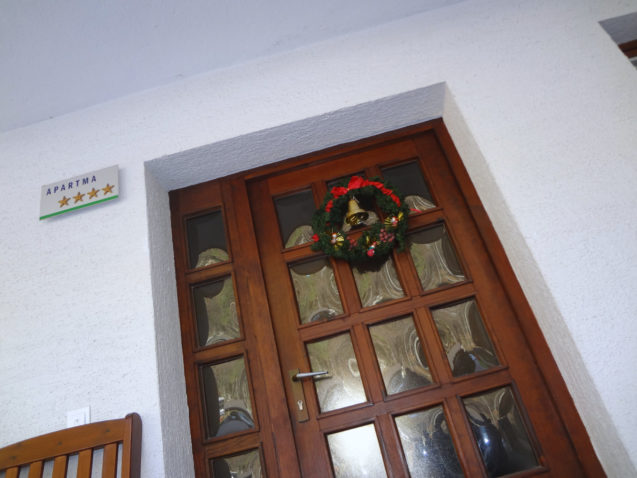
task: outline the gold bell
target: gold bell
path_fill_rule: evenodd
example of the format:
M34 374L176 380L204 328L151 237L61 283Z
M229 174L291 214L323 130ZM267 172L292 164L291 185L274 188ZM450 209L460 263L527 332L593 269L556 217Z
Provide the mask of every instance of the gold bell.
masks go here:
M349 225L353 227L358 226L368 219L369 213L361 208L356 198L352 197L348 202L348 211L346 215L345 220Z

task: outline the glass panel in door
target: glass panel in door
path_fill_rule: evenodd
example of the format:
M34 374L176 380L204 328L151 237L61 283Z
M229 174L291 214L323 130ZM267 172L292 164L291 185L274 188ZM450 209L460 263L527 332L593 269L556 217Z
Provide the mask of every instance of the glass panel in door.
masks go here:
M475 440L489 477L496 477L533 468L538 466L538 461L523 420L510 387L504 387L466 398L463 401Z
M432 227L417 231L408 235L407 239L408 247L422 287L424 291L465 281L465 276L461 268L455 251L443 224Z
M213 345L229 340L237 339L240 335L234 287L231 276L227 276L202 284L198 285L193 288L198 345L202 347Z
M460 376L482 371L497 366L499 363L490 339L485 329L474 298L459 303L434 309L432 315L454 376Z
M382 168L383 177L387 180L405 196L405 202L409 207L411 213L424 211L436 207L429 188L426 183L419 165L417 161L412 161L398 165Z
M275 206L278 218L280 232L284 247L288 248L306 243L311 242L313 233L311 225L312 218L315 208L312 192L311 190L304 190L299 192L275 199Z
M262 478L262 469L261 460L259 454L259 450L256 449L229 456L224 456L210 460L210 468L213 478Z
M377 436L373 423L363 426L327 435L327 439L335 478L387 478L387 474L385 469Z
M403 289L398 276L392 256L389 256L381 262L375 262L353 265L352 269L362 307L370 307L385 302L401 298L405 296Z
M365 402L366 398L361 379L357 361L349 334L343 334L308 344L307 349L313 373L324 371L329 373L314 378L314 383L321 411L325 412Z
M241 432L255 427L248 381L244 358L240 357L232 360L216 364L206 365L201 368L206 419L207 436L216 437Z
M422 346L420 339L415 327L413 316L403 318L371 326L369 328L376 356L382 375L386 391L389 395L413 389L430 385L433 381Z
M333 318L343 313L343 309L333 270L329 261L324 257L299 264L291 265L289 268L295 293L300 322L301 324Z
M396 417L395 420L402 446L408 465L411 478L458 478L464 476L460 465L452 438L441 405Z
M189 264L190 268L199 268L229 260L228 249L226 244L225 229L221 211L215 211L210 213L195 217L187 220L186 226L189 260Z

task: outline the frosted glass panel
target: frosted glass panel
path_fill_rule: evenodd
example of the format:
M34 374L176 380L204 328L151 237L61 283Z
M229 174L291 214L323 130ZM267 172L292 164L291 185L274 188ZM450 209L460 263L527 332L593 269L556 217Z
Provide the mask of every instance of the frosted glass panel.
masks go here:
M408 247L422 286L425 291L445 285L457 283L466 280L444 226L440 225L418 231L407 236Z
M362 306L367 307L373 306L388 301L404 297L404 293L397 274L393 259L390 255L382 263L374 262L353 266L352 269Z
M529 439L527 431L510 387L505 387L467 398L463 400L472 430L489 477L496 477L529 469L538 466L536 455Z
M383 478L387 477L374 425L371 424L328 435L328 442L335 478Z
M251 450L246 452L234 455L216 458L210 461L210 465L213 478L260 478L263 476L261 471L262 467L258 450Z
M442 408L439 406L398 417L395 420L401 442L408 466L411 478L451 478L462 477L463 474Z
M356 358L349 333L346 333L324 340L308 344L307 349L313 371L328 371L327 375L316 377L314 383L321 411L324 412L364 402L366 398L361 379Z
M187 241L189 253L189 264L190 268L194 268L203 267L229 260L227 249L223 219L221 211L216 211L211 213L189 219L186 224Z
M290 272L296 296L300 322L306 323L334 317L343 313L343 309L333 271L329 262L326 258L323 258L291 266Z
M249 389L244 359L241 357L227 362L202 367L202 377L203 381L207 431L209 437L221 436L250 429L254 427Z
M281 235L285 247L291 247L312 241L313 231L311 225L312 217L315 210L315 206L311 189L300 192L276 199L275 203Z
M489 337L485 329L476 303L474 299L470 299L457 304L432 310L434 320L454 376L460 376L489 369L499 364Z
M193 288L198 340L199 346L211 345L228 340L238 338L240 334L232 276L228 276Z
M419 212L436 207L417 161L407 163L382 169L382 174L405 198L405 202L410 209L410 212Z
M420 339L415 328L413 318L409 316L401 319L374 325L369 328L378 362L384 382L387 393L393 394L420 387L426 386L432 383L432 379L422 347Z

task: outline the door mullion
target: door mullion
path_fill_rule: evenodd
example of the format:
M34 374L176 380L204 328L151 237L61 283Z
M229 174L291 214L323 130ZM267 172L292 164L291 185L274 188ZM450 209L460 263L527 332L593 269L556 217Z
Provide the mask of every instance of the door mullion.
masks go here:
M476 477L487 477L478 449L475 445L474 437L468 420L465 413L464 408L459 397L451 397L444 399L444 405L447 423L454 441L454 445L465 474L465 476Z
M282 465L289 477L300 476L293 436L281 375L281 364L276 353L276 342L272 328L264 280L258 251L253 245L257 243L252 221L246 219L252 217L252 211L245 183L241 178L235 178L226 188L226 197L232 198L228 203L228 226L238 245L235 262L235 270L238 296L241 302L246 326L246 343L248 348L255 350L258 360L250 365L257 369L252 373L256 383L254 393L263 393L263 397L254 397L260 417L268 419L267 427L263 424L262 440L266 459L264 464L270 473L279 472Z
M358 312L361 308L361 306L355 281L349 264L341 260L331 260L341 298L345 309L345 313L348 315Z
M409 478L408 470L402 449L400 446L400 439L391 415L381 415L376 418L376 425L379 430L381 445L381 449L385 456L386 465L388 470L388 476L395 478Z
M379 403L383 401L384 397L384 389L382 377L376 365L376 359L373 346L366 326L362 324L356 324L352 330L354 348L360 359L358 365L362 381L369 400L374 403Z
M448 360L438 336L438 332L435 326L429 310L420 308L414 311L414 316L425 347L425 353L430 363L430 368L434 377L439 384L446 384L451 382L452 378L451 370L448 364Z

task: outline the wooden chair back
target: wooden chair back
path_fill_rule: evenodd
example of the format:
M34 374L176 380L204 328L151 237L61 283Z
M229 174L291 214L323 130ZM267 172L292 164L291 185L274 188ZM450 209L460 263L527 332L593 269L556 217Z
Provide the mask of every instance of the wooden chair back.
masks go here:
M94 451L102 449L102 459L101 478L117 478L118 452L121 444L121 478L139 478L141 455L141 417L134 412L122 419L104 421L61 430L22 441L0 449L0 472L5 471L5 478L18 478L21 469L28 469L28 478L42 478L44 467L49 460L53 462L52 478L66 478L71 456L77 455L77 473L70 471L69 475L79 478L92 478L94 462Z

